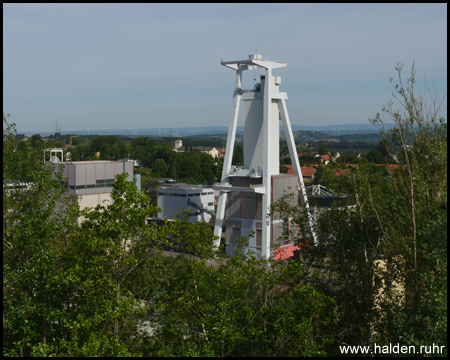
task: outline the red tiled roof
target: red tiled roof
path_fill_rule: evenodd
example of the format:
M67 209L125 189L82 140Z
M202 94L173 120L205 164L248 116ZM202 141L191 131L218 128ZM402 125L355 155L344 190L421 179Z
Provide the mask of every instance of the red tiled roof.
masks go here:
M350 172L350 169L337 169L334 174L334 175L338 177L342 175L347 174Z
M292 174L292 175L294 174L293 167L292 165L281 165L284 167L288 169L287 174Z
M303 166L301 168L302 176L305 177L312 177L313 175L317 170L317 169L313 167ZM291 165L281 165L284 167L288 169L287 175L288 174L294 174L293 166Z
M375 164L378 166L384 166L388 167L391 171L393 171L400 167L404 168L407 166L405 165L389 164Z
M317 169L313 167L308 167L305 166L301 167L302 176L305 177L313 177L314 173L318 170Z

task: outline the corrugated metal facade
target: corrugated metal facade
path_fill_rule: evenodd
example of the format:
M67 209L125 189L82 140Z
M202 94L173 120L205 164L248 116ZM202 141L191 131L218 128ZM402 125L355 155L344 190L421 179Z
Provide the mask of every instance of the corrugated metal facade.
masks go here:
M234 251L234 246L237 238L244 236L248 237L251 232L254 232L253 238L249 238L249 244L248 248L257 251L261 249L261 241L263 221L262 216L262 195L255 192L233 191L228 193L225 214L225 240L227 245L227 252L228 256L232 256ZM272 185L271 204L275 203L285 194L293 193L298 197L298 190L299 180L297 175L281 174L272 176ZM236 177L231 177L230 182L233 187L250 187L250 185L257 185L262 184L262 178ZM275 240L282 238L284 226L284 222L272 217L270 224L272 247ZM291 243L289 239L286 239L285 244Z
M114 182L115 176L122 173L128 173L127 180L131 182L133 178L134 165L133 161L81 161L79 162L70 162L64 163L63 178L68 180L68 192L71 194L85 195L94 194L109 193L113 190L111 186ZM53 164L58 172L60 164L57 163Z

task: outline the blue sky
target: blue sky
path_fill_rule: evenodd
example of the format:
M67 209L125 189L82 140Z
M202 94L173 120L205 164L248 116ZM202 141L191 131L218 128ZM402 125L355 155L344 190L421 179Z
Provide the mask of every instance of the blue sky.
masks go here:
M396 76L394 67L399 61L404 64L405 75L415 60L418 91L422 91L425 77L441 97L447 92L447 4L34 4L3 4L3 111L10 114L20 132L32 133L54 130L56 120L64 133L73 130L118 129L170 128L193 126L229 126L235 72L219 64L222 56L227 60L243 59L256 52L266 58L287 62L287 67L275 70L274 74L283 77L280 90L288 93L287 108L293 124L315 126L366 123L391 99L390 76ZM243 87L252 87L261 72L247 71ZM442 108L442 116L447 119L447 100Z

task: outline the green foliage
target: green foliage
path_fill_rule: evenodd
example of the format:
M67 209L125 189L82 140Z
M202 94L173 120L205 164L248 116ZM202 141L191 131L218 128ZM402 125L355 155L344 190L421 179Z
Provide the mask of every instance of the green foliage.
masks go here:
M159 356L310 356L325 355L322 349L327 340L320 337L320 332L329 324L329 300L312 288L302 286L298 283L302 273L298 263L293 262L268 265L250 254L237 256L231 259L211 259L207 257L199 259L183 256L165 258L167 272L152 276L155 300L154 312L156 324L154 336L148 339L148 356L155 354Z
M414 94L415 74L414 64L405 85L402 76L402 64L396 67L398 74L398 83L391 81L394 90L393 97L402 108L402 111L395 109L393 100L381 111L384 116L395 122L396 128L384 134L392 149L398 149L404 166L390 176L390 181L384 183L382 188L385 195L374 208L382 223L383 238L386 244L386 259L392 263L392 271L404 288L404 304L392 304L389 327L392 336L408 344L418 345L430 341L446 344L447 339L440 334L447 331L446 323L442 319L447 316L447 272L442 270L447 261L447 123L438 114L442 101L426 92L424 97ZM376 124L383 125L385 121L379 113L372 121Z
M329 152L327 147L323 146L321 146L320 148L319 146L318 153L321 155L328 155Z
M112 202L107 205L99 205L94 209L87 208L80 212L84 219L75 240L71 242L66 253L66 261L69 265L68 274L72 288L71 295L77 298L76 305L72 305L67 315L69 324L78 324L72 330L73 339L71 344L76 343L76 349L80 350L88 344L94 330L102 339L118 338L118 349L114 343L102 345L102 354L120 355L126 348L129 352L135 347L138 340L132 337L138 333L139 318L143 317L144 310L139 300L127 288L136 271L152 254L155 249L163 246L165 239L163 229L146 226L146 216L155 216L158 209L152 206L139 208L138 204L148 204L148 196L138 191L135 185L126 181L127 174L120 174L113 185ZM80 317L89 320L79 325Z
M44 145L44 142L40 134L34 134L36 135L32 135L28 141L30 141L32 146L36 148L40 146Z
M41 152L26 145L19 146L14 137L14 126L7 123L4 116L3 150L4 170L3 174L4 184L12 180L19 180L28 184L26 188L12 191L10 186L3 186L3 277L4 285L3 308L3 355L8 356L127 356L138 353L139 323L145 310L135 296L126 289L127 283L138 267L150 257L151 250L166 240L163 229L148 228L145 224L145 216L156 212L154 207L136 207L138 203L147 204L147 197L137 192L135 185L127 182L124 175L117 178L112 195L113 203L107 208L100 206L94 210L86 209L81 212L85 219L80 229L77 225L78 207L74 199L66 195L66 188L60 185L60 175L56 176L52 168L44 165L40 158Z
M385 163L385 158L379 150L370 150L368 154L367 155L367 160L370 162L377 164L381 164Z
M319 166L314 174L314 181L313 179L314 184L321 184L324 186L326 186L326 181L324 177L327 170L326 171L326 167L322 166Z
M405 86L402 80L402 66L398 66L399 83L393 85L395 98L403 109L396 110L392 101L383 110L383 114L397 126L390 131L384 132L380 149L387 152L397 148L399 167L393 170L363 161L357 169L345 176L335 177L323 176L331 189L347 195L346 200L320 211L316 230L320 243L312 245L307 235L297 240L302 249L300 256L302 261L310 265L305 268L310 285L335 300L334 325L329 336L339 344L366 345L396 343L419 346L425 344L447 345L447 134L447 123L437 116L440 103L433 97L426 101L414 94L415 77L413 68ZM284 218L289 217L305 232L305 220L296 207L283 200L273 208ZM384 128L384 121L379 113L372 122ZM328 354L340 355L336 352L329 349ZM368 160L380 162L372 159L369 153Z
M393 155L393 150L386 139L384 138L380 140L377 150L379 151L384 158L386 163L390 164L394 162Z
M232 164L238 166L243 166L244 160L243 153L243 149L242 145L239 144L235 146L235 148L233 154Z
M149 204L155 206L156 208L157 204L157 190L160 188L160 184L158 180L153 177L148 175L142 174L141 177L141 188L146 192L149 197Z
M3 120L3 284L3 350L5 356L25 356L36 355L37 348L43 347L44 354L48 354L48 344L60 336L63 325L59 322L67 304L65 296L67 288L64 277L61 272L62 260L61 250L66 246L65 240L74 227L76 206L72 198L65 195L66 189L60 185L61 174L55 174L52 168L44 166L41 157L43 152L30 146L29 142L23 142L20 147L14 138L15 126L8 124L4 115ZM25 188L19 188L12 191L10 185L16 181L25 184Z

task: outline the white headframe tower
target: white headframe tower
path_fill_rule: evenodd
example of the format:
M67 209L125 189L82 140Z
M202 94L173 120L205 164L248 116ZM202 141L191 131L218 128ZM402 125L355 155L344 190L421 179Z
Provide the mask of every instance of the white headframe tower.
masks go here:
M273 243L282 233L282 227L273 225L283 224L283 220L268 217L271 204L278 200L286 192L297 192L301 202L308 212L307 197L286 105L287 94L279 91L281 77L272 75L272 70L286 66L286 63L263 59L260 54L252 54L246 60L228 61L221 60L221 64L236 71L234 94L221 182L213 188L220 191L214 233L220 239L225 224L227 255L232 256L235 239L245 236L254 230L255 236L248 246L261 254L266 259L273 256ZM242 100L244 104L244 168L232 166L233 151L235 143L239 109ZM282 123L295 175L279 174L279 139L280 119ZM242 90L243 71L257 68L265 69L265 73L252 90ZM219 246L220 240L216 240L215 246ZM284 245L290 245L287 238Z

